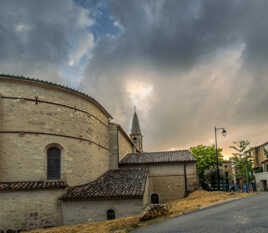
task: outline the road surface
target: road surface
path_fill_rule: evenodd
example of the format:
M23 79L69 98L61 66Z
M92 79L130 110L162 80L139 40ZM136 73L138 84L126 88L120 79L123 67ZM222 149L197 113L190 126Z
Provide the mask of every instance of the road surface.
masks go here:
M171 219L132 231L132 233L268 233L268 193L264 193L223 204L218 206L211 207L188 214Z

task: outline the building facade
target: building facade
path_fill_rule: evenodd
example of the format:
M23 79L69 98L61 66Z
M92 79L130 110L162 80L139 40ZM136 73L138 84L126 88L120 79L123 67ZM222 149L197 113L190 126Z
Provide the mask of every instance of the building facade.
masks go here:
M195 165L195 160L193 156L189 150L178 150L180 151L152 152L132 153L128 154L121 160L119 164L120 168L136 168L140 167L148 169L149 173L149 177L151 184L151 196L157 196L158 202L162 203L184 197L190 192L194 190L198 187L198 183Z
M250 153L252 158L253 158L253 165L255 176L256 183L256 187L258 191L268 191L268 142L265 143L250 149L249 152Z
M223 184L225 184L225 190L230 190L228 189L232 187L236 184L235 178L236 180L234 170L235 169L233 163L231 159L229 160L224 160L222 166L220 167L220 171L223 178L224 179Z
M112 118L102 105L90 96L72 89L55 84L27 78L5 75L0 75L0 214L0 232L11 230L16 231L101 220L107 219L109 210L109 216L121 217L138 214L150 201L152 192L158 192L157 178L153 178L155 169L141 165L133 168L119 163L129 154L143 154L142 138L138 117L135 111L130 137L120 125L111 122ZM168 170L169 166L173 166L174 174L181 175L184 168L182 160L171 163L166 159L161 165L161 170ZM108 191L104 194L96 191L98 186L91 185L101 180L108 181L101 183L104 190L111 190L116 183L121 191L113 196L107 196ZM166 185L183 193L181 177L178 184L170 178ZM80 196L86 195L87 199L65 198L73 189L82 191ZM195 179L195 160L188 164L188 180ZM131 184L131 178L134 189L140 195L127 194L126 189L127 185L126 176ZM87 194L87 189L83 186L93 188L98 195L93 197ZM163 199L160 194L160 202L183 196L171 194ZM72 221L74 212L88 212L88 215L79 215ZM88 210L99 206L99 214L93 214ZM142 183L135 183L136 176L143 176ZM191 187L191 184L186 182L186 186ZM129 208L134 205L138 208ZM164 173L168 176L172 174ZM128 210L124 212L124 207ZM77 210L72 212L71 209Z

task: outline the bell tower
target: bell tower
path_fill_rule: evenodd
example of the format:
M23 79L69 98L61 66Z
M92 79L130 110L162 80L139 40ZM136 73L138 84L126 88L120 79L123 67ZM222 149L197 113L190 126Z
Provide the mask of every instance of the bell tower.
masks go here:
M142 139L143 141L142 137L143 138L140 128L139 121L136 111L136 109L135 108L134 115L132 121L132 125L131 132L130 136L132 140L136 146L136 147L139 152L143 152L143 144Z

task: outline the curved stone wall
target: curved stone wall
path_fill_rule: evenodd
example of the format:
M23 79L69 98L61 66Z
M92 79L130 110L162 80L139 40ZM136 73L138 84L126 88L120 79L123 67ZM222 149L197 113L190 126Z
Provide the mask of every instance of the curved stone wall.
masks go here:
M0 181L37 180L42 180L46 179L46 150L49 145L59 145L62 149L61 174L61 178L66 180L69 185L75 185L84 183L94 179L109 169L109 138L108 125L110 116L101 106L90 99L73 91L51 84L35 81L2 76L0 79L0 140Z

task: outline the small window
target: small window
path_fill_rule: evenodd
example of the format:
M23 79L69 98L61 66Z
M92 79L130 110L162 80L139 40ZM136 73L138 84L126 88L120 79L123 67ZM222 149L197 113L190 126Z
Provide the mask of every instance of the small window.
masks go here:
M151 203L154 204L159 204L159 198L158 194L155 194L155 193L151 195Z
M59 148L55 147L52 147L47 150L47 179L50 180L55 180L60 179L61 167L61 151Z
M109 209L107 212L107 220L110 220L115 219L115 211L113 209Z

